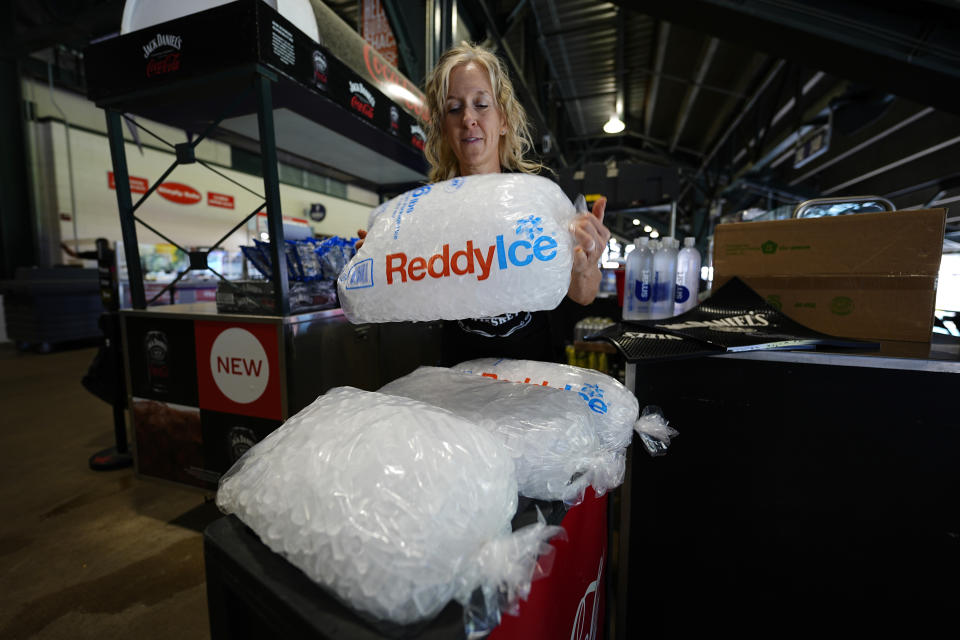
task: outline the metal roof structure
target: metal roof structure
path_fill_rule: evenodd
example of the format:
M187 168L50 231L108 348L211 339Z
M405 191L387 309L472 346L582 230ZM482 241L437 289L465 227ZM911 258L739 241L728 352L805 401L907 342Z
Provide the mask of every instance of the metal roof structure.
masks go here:
M675 199L679 204L679 226L683 233L707 234L713 220L753 207L772 210L812 197L869 194L885 196L902 208L960 202L960 104L953 96L960 79L960 3L952 0L918 0L906 3L883 0L620 0L380 0L397 38L403 74L420 83L437 49L431 38L447 43L464 36L493 48L507 63L536 132L537 151L570 187L609 195L610 224L616 233L629 234L634 209ZM72 47L117 30L122 1L52 0L39 4L18 0L13 4L18 48L28 50L60 42ZM621 183L639 178L638 168L676 168L676 189L639 198ZM328 6L356 29L360 13L356 0L327 0ZM603 133L603 125L618 108L627 128L619 134ZM653 210L644 217L663 229L665 214Z
M960 3L947 0L922 0L912 3L840 0L664 0L597 2L589 0L532 0L496 3L494 30L519 32L523 37L491 44L508 57L527 61L516 73L537 88L541 110L552 118L550 128L556 139L540 147L548 163L588 192L579 178L591 164L607 166L605 189L613 213L656 203L646 199L623 201L614 182L622 165L676 166L680 171L677 193L660 194L680 203L680 224L687 233L706 233L705 218L734 214L750 207L787 208L807 198L868 194L886 196L900 208L944 205L960 200L960 104L952 96L960 81ZM621 134L604 134L603 123L618 110L627 126ZM629 223L610 220L615 231L629 232ZM664 214L650 214L661 223Z

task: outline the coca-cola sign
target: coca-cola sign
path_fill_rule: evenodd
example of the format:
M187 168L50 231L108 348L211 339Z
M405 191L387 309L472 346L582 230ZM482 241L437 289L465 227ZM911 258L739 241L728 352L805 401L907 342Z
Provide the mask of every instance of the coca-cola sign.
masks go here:
M159 195L169 201L179 204L195 204L201 201L202 197L201 193L189 186L181 183L171 182L166 182L159 185L156 190Z
M148 42L143 47L144 57L147 61L146 70L147 77L167 74L180 70L182 41L182 36L158 33Z
M369 43L365 43L363 49L363 56L367 71L384 91L400 101L407 110L411 111L424 121L429 121L430 113L426 106L424 97L420 90L394 68L389 65L374 49ZM399 87L403 91L390 91L386 89L390 84Z
M419 125L413 124L410 129L411 137L410 141L412 145L418 149L423 150L425 145L425 134L422 128Z
M351 108L359 112L369 119L372 119L374 115L375 98L366 86L362 82L350 80L349 83L349 88L352 95L350 102Z

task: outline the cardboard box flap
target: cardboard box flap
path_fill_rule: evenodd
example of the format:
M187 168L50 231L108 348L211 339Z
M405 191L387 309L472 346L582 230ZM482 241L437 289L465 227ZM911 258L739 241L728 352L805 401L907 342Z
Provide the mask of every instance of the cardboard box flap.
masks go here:
M822 276L747 276L742 279L769 304L801 324L828 334L873 340L928 341L932 327L935 301L934 276L890 276L860 275ZM722 276L714 282L720 286L730 278Z
M925 275L909 276L878 275L842 274L840 275L791 276L775 276L757 275L745 276L743 281L756 290L767 289L786 290L832 290L843 289L852 290L901 291L915 290L933 293L936 280L936 276ZM722 276L714 281L714 286L721 286L730 279L730 276Z
M716 227L714 265L717 272L726 275L906 275L936 275L939 269L947 210L941 209L909 210L818 218L723 224Z

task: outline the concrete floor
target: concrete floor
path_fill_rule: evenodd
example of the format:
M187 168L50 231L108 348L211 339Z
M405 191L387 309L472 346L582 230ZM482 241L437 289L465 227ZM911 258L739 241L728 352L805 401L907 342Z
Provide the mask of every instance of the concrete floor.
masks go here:
M13 639L158 638L199 639L209 637L201 531L218 513L202 493L135 478L132 469L106 472L90 471L87 459L94 453L114 444L111 407L82 388L80 381L97 351L89 347L46 354L18 353L9 342L0 346L0 449L5 456L0 465L0 640Z

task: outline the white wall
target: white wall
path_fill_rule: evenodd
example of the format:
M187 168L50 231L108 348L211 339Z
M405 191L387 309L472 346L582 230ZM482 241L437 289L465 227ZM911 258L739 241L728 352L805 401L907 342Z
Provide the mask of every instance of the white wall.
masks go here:
M137 216L182 246L200 246L212 244L262 202L261 198L233 184L197 163L177 167L165 181L185 184L202 193L203 200L194 204L178 204L165 199L155 192L137 210ZM71 130L71 145L75 186L78 235L82 240L104 237L117 241L121 236L115 190L108 188L108 174L112 168L106 137L85 131ZM280 184L281 208L285 216L303 217L311 203L323 203L327 210L327 217L320 223L310 222L314 232L329 235L353 236L358 228L364 227L371 207L296 187ZM140 152L134 144L126 143L129 176L145 178L151 185L173 161L174 155L147 148ZM58 123L50 123L53 142L56 198L60 211L69 211L70 198L64 127ZM218 166L219 171L258 194L263 194L262 179ZM207 191L233 196L235 205L233 210L210 206L206 203ZM143 225L137 225L138 240L142 243L166 242ZM223 244L226 249L249 243L245 228L238 231ZM60 233L64 242L73 237L72 221L60 221ZM135 203L141 194L133 194Z
M61 110L73 126L106 134L106 123L104 111L83 96L55 88L51 94L49 86L26 78L22 87L24 98L34 103L36 118L62 118ZM209 162L229 166L230 162L230 145L212 140L204 140L196 149L196 157ZM137 121L162 138L172 143L186 142L186 133L179 129L151 121L138 118ZM142 141L154 146L163 144L142 130L139 135ZM134 141L128 128L124 125L125 140Z
M103 111L84 98L55 89L55 99L72 123L101 133L70 127L70 142L74 184L77 233L82 248L89 248L94 238L105 237L113 241L121 240L116 192L108 187L108 174L112 169ZM202 194L203 200L194 204L177 204L153 193L137 211L136 215L185 248L211 245L261 203L262 199L233 184L197 163L178 167L164 181L186 184ZM30 126L32 140L48 140L47 144L35 146L33 165L35 188L48 191L36 198L37 206L57 209L37 212L39 217L58 221L60 213L71 213L71 203L67 151L66 128L61 122L32 122ZM350 185L347 196L367 201L362 204L288 185L280 184L281 209L285 216L304 217L312 203L324 203L328 214L322 222L309 222L315 233L349 237L365 226L369 212L377 203L377 195ZM174 154L145 147L141 152L126 133L126 152L129 175L146 179L152 185L174 160ZM24 90L25 97L37 103L37 117L61 117L44 86L26 80ZM229 145L206 140L197 146L197 156L214 164L228 165L230 160ZM263 194L263 184L260 178L218 166L219 171L258 194ZM145 120L144 125L173 143L187 140L184 132ZM230 210L207 205L207 191L234 196L235 209ZM225 249L251 243L246 228L241 228L222 244ZM74 236L72 220L59 220L60 240L71 244ZM156 234L138 224L137 234L139 243L166 242ZM142 133L142 141L152 145L161 143ZM133 193L134 203L141 196Z

